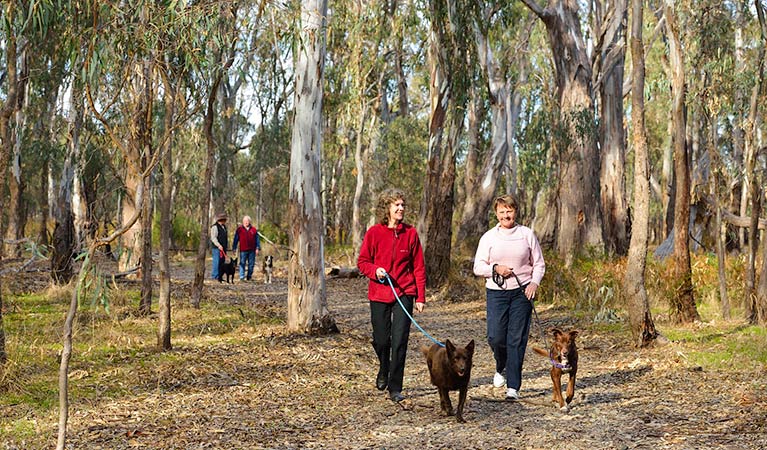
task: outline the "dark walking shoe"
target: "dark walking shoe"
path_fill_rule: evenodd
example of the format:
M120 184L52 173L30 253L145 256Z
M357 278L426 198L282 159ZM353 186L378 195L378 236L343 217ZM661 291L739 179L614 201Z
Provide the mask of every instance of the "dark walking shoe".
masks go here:
M376 386L378 390L383 391L388 385L388 378L386 373L382 371L379 371L376 381Z
M393 401L398 403L403 401L406 398L401 394L403 393L395 391L390 393L390 399Z

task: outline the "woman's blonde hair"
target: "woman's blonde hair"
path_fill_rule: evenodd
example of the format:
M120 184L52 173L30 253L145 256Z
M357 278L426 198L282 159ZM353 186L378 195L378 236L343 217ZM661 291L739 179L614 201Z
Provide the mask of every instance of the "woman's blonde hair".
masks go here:
M390 206L398 200L406 201L404 194L401 190L393 188L389 188L380 193L378 199L376 211L376 217L379 223L386 225L389 223L389 212Z
M518 212L519 210L517 201L514 196L510 194L507 194L502 196L496 197L493 204L493 211L496 211L499 205L504 206L508 208L512 208L513 210Z

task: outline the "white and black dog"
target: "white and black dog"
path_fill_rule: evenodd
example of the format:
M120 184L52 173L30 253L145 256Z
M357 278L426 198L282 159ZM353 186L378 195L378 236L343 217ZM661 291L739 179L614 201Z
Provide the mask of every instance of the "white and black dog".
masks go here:
M264 274L265 278L265 284L271 284L273 280L272 281L273 275L273 256L268 255L263 257L262 270Z

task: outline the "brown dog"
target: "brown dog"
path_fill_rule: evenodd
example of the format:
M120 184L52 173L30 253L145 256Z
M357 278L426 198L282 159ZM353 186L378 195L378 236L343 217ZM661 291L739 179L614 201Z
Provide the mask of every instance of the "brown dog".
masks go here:
M458 422L465 423L462 414L469 386L474 348L474 340L464 347L457 347L447 339L444 347L434 343L430 348L425 346L420 348L426 358L432 384L436 386L439 392L441 409L449 416L454 414L449 394L450 390L459 390L459 396L458 406L455 414Z
M578 330L573 330L566 333L555 327L552 331L554 340L549 352L533 346L534 351L539 354L548 357L552 366L550 373L553 384L553 401L558 403L561 410L569 411L569 405L573 399L575 386L578 363L578 354L575 340L578 334ZM567 397L563 400L561 389L561 384L562 374L569 374L569 380L567 386Z

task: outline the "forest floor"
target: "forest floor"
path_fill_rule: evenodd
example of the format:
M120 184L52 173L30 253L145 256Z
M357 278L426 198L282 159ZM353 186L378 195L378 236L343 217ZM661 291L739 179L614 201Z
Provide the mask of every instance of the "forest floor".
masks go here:
M622 324L597 324L582 314L542 302L536 307L544 328L579 329L580 356L576 392L568 414L552 403L548 361L528 350L524 368L520 402L504 401L505 389L492 388L493 362L486 340L485 306L482 296L455 301L442 298L431 301L416 320L434 336L464 345L473 338L477 344L464 424L440 413L438 393L429 380L425 360L417 348L431 343L413 327L404 381L406 400L397 405L374 387L377 364L370 342L369 310L364 279L327 279L328 305L342 332L320 337L289 335L284 328L288 292L284 271L278 271L275 284L263 284L260 272L254 282L229 285L206 281L203 308L197 311L188 305L191 271L179 267L174 274L174 350L162 353L154 349L156 317L140 318L122 314L117 300L108 318L81 305L70 374L70 412L67 447L79 449L433 449L759 449L767 447L767 382L764 362L755 361L702 365L689 355L696 352L716 353L717 346L733 344L727 338L745 328L742 323L696 323L668 345L644 350L632 349ZM45 291L44 274L4 276L4 314L11 359L25 351L49 354L49 365L24 369L24 356L17 356L11 370L0 381L0 449L52 448L55 444L57 411L55 380L60 334L53 333L47 346L35 338L23 338L25 328L17 325L35 314L26 296ZM28 400L36 372L47 372L48 402ZM532 324L530 345L543 346L537 324ZM59 325L66 302L59 299L54 322ZM122 290L137 289L127 282L111 286ZM111 327L111 334L95 333L94 327ZM97 340L111 340L103 349ZM126 308L136 300L128 295Z

